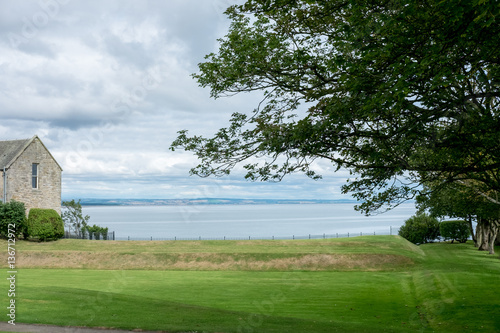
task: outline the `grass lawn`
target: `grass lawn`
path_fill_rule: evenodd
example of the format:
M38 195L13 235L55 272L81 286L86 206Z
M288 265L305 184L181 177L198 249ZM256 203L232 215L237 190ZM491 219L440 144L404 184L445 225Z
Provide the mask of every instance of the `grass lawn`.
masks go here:
M16 283L16 318L17 322L131 329L210 332L477 332L500 331L500 261L498 257L479 252L470 244L428 244L418 247L396 236L367 236L348 239L267 241L238 241L116 242L65 240L43 244L23 242L16 243L18 272ZM8 304L7 292L0 292L0 304ZM0 283L0 288L8 291L6 279Z

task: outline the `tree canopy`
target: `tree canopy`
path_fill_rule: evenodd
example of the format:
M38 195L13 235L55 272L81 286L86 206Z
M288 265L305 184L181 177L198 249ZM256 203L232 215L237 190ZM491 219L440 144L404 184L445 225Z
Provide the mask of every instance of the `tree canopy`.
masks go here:
M497 1L473 0L444 1L432 0L351 1L345 0L248 0L245 4L230 7L226 12L232 23L226 36L219 40L220 47L217 53L207 55L194 77L202 87L209 87L213 98L245 92L262 91L265 98L250 110L235 111L228 126L219 130L212 138L190 136L186 130L181 131L171 147L193 151L199 158L201 163L190 172L202 176L227 174L238 164L243 163L249 180L280 181L286 174L302 172L315 179L322 177L312 170L311 163L317 159L328 159L338 168L347 168L356 176L343 186L343 192L350 192L363 202L359 208L367 213L380 208L385 204L390 206L415 196L421 189L418 185L438 179L448 182L474 182L476 190L485 193L500 191L500 89L500 26L498 22L500 7ZM307 114L299 115L300 104L308 107Z

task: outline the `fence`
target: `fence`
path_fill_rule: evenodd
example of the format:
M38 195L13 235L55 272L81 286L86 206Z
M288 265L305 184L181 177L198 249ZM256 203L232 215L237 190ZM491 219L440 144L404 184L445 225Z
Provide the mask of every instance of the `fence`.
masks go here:
M176 237L178 236L164 238L152 237L133 237L128 236L124 237L116 237L116 240L143 241L149 240L150 241L185 241L230 240L288 240L311 239L343 238L374 235L398 235L399 227L394 228L391 226L388 230L376 232L353 232L315 235L311 234L304 236L297 235L285 236L265 236L259 237L255 236L241 237L204 237L200 236L196 237ZM114 235L113 231L113 240L115 240Z
M63 238L72 239L78 239L99 240L115 240L115 232L101 233L90 233L86 232L79 235L68 232L70 231L65 231Z

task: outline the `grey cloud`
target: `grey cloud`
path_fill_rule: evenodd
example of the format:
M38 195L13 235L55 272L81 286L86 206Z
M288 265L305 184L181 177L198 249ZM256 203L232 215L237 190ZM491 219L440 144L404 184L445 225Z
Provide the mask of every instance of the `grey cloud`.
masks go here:
M45 43L39 39L35 39L31 41L24 43L20 43L18 47L19 50L24 52L28 54L38 55L43 57L52 59L56 57L56 53L52 45Z
M147 69L150 65L154 63L154 54L149 53L145 48L144 45L138 42L124 42L116 36L107 36L104 40L108 53L119 60L126 62L127 64L131 64L142 70Z

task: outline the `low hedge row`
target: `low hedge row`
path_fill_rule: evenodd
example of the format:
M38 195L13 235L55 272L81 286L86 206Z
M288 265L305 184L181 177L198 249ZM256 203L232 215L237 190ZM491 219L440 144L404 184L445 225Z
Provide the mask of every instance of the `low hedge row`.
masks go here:
M426 214L418 214L406 220L404 225L400 227L399 234L400 236L415 244L420 244L434 241L440 237L444 238L444 240L458 241L462 243L466 242L470 235L470 227L468 221L458 220L453 220L440 222L436 219Z
M100 227L94 224L93 226L88 226L88 225L82 228L82 232L85 238L100 240L102 236L103 241L108 239L108 228L106 227L107 228Z
M470 230L468 221L458 220L451 220L449 221L444 221L440 223L440 232L442 237L446 240L457 241L461 243L465 243L470 235Z

